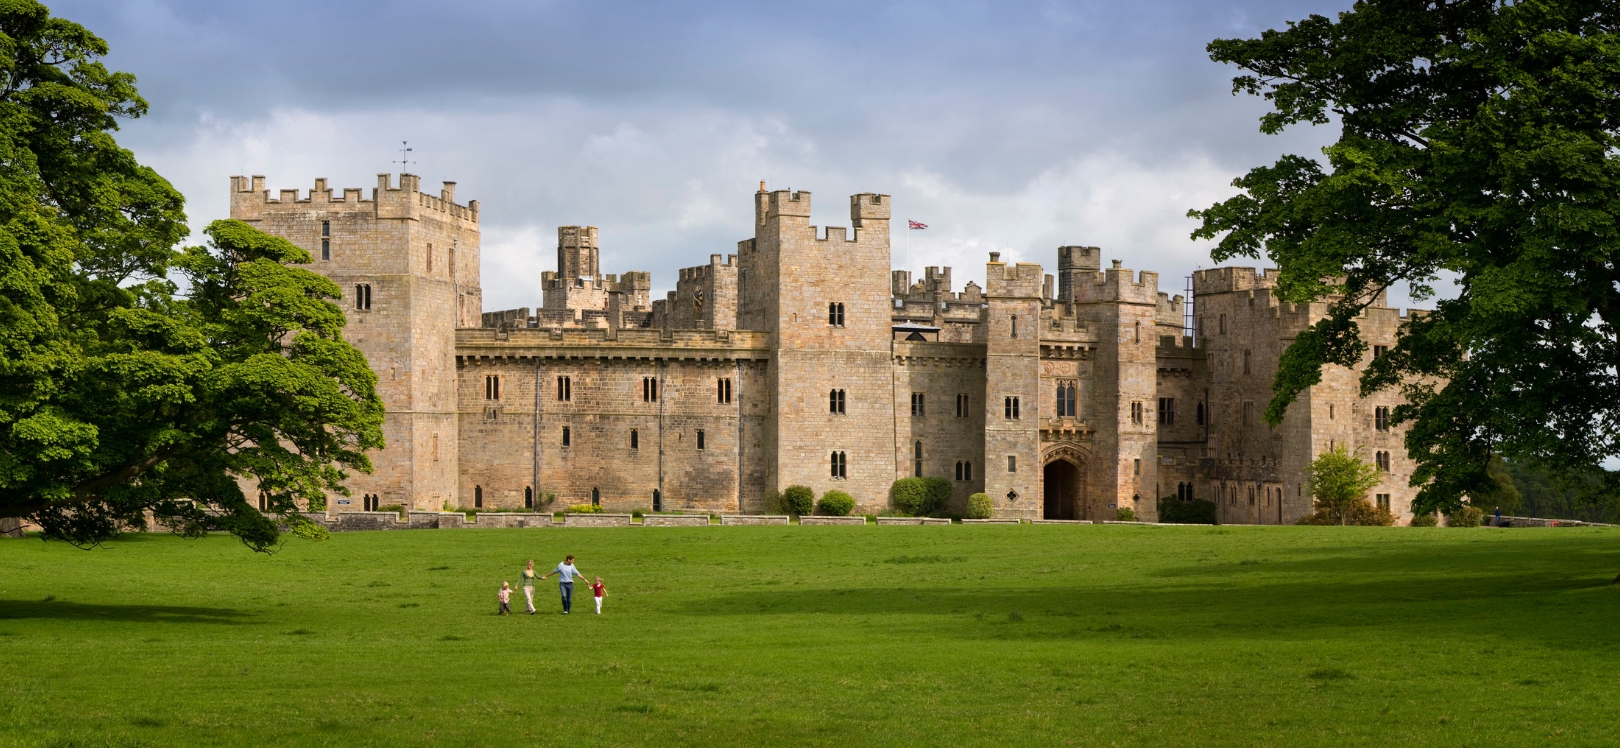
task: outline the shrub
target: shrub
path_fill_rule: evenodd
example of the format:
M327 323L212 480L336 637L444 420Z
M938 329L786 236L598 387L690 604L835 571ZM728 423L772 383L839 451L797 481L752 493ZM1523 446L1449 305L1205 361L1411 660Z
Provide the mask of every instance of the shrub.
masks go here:
M1465 505L1446 515L1448 527L1480 527L1484 516L1484 509L1470 505Z
M573 505L568 505L565 510L567 513L600 513L603 511L601 505L585 504L577 504Z
M813 512L815 494L811 488L800 485L795 485L787 488L781 495L782 512L793 515L807 515Z
M1300 519L1296 524L1305 525L1347 525L1370 526L1392 526L1395 519L1391 512L1383 507L1374 505L1365 499L1333 505L1324 505L1319 503L1317 511Z
M1183 501L1175 497L1165 497L1159 500L1159 522L1164 523L1193 524L1217 524L1217 505L1211 501L1198 499Z
M633 509L631 513L633 518L642 518L644 515L643 509L637 508Z
M990 519L993 515L993 503L991 497L984 493L976 493L969 496L967 517L973 519Z
M1116 509L1116 521L1127 521L1132 522L1137 521L1137 515L1131 507L1120 507Z
M922 478L925 487L926 497L924 502L916 514L931 516L936 515L943 511L954 490L953 482L949 479L938 477Z
M891 500L896 510L908 515L917 515L928 501L928 487L924 480L920 478L911 477L897 480L891 485Z
M405 512L403 505L399 504L391 504L377 507L375 511L382 512L389 512L397 514L401 514Z
M773 489L765 493L761 498L761 502L762 506L766 507L766 511L773 512L784 512L781 493Z
M824 493L817 505L821 513L834 516L847 516L852 512L855 506L855 501L848 493L838 490L831 490Z
M1425 513L1421 514L1415 514L1410 523L1411 527L1436 527L1438 524L1438 517L1433 513Z

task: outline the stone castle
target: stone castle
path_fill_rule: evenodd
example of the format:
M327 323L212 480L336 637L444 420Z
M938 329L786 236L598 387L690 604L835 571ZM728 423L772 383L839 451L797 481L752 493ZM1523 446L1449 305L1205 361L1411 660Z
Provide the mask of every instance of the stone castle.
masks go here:
M1104 263L1098 247L1059 246L1055 278L1036 263L1006 263L990 252L985 286L953 287L950 268L926 268L921 279L890 267L890 197L869 192L849 197L851 227L813 227L809 191L756 191L752 234L729 253L680 271L674 291L655 301L648 272L600 273L598 228L569 226L558 229L557 270L539 278L540 307L483 312L480 285L479 204L457 204L451 181L436 195L421 192L419 176L383 174L368 199L357 189L269 192L262 176L232 178L230 215L309 250L315 270L343 287L349 339L370 358L386 408L386 449L374 455L375 472L351 478L352 498L334 497L337 509L515 508L588 503L615 510L771 513L765 497L792 484L851 493L861 514L890 510L889 488L898 477L945 477L956 485L950 508L960 513L976 491L992 496L997 517L1112 520L1120 507L1153 522L1159 498L1212 500L1223 523L1289 524L1312 510L1303 488L1305 465L1335 444L1349 445L1386 472L1375 499L1406 519L1414 493L1400 428L1388 423L1394 395L1359 398L1356 370L1332 366L1273 429L1260 420L1279 357L1294 336L1325 314L1325 304L1284 303L1273 295L1275 274L1235 266L1196 272L1192 300L1158 291L1158 274ZM1404 317L1380 300L1359 323L1376 356L1391 343Z

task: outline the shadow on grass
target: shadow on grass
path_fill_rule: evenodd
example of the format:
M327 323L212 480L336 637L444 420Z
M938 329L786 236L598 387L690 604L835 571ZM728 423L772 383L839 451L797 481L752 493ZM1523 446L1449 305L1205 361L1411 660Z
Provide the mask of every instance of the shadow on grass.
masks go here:
M44 601L0 600L0 620L33 619L114 621L142 623L197 623L234 624L249 615L240 611L222 608L145 605L118 605L88 604L63 601Z

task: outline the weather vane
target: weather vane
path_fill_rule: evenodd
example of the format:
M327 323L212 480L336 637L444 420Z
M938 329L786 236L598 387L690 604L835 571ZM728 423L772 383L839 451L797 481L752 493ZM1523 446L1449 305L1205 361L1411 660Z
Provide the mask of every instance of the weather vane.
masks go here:
M409 169L409 165L419 162L408 160L409 156L414 150L408 146L408 141L402 141L401 159L393 163L401 164L401 173L407 173Z

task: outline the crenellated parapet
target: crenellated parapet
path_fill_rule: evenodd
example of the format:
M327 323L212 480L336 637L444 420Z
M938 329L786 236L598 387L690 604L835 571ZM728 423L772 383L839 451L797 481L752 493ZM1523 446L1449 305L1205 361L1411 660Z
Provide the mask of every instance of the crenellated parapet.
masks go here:
M1072 288L1074 301L1081 304L1096 303L1128 303L1158 306L1158 273L1150 271L1137 272L1122 267L1120 260L1114 260L1112 267L1100 272L1076 273Z
M273 199L265 186L266 178L261 175L231 177L231 215L241 220L259 220L268 215L293 212L310 213L358 212L371 214L377 217L418 219L432 216L476 229L479 219L479 203L475 200L463 205L455 203L455 182L445 181L438 196L420 192L421 180L418 175L400 174L398 186L392 185L392 174L379 174L377 186L369 199L363 197L361 188L344 188L339 197L328 187L326 178L317 178L313 188L302 198L298 189L281 189Z

